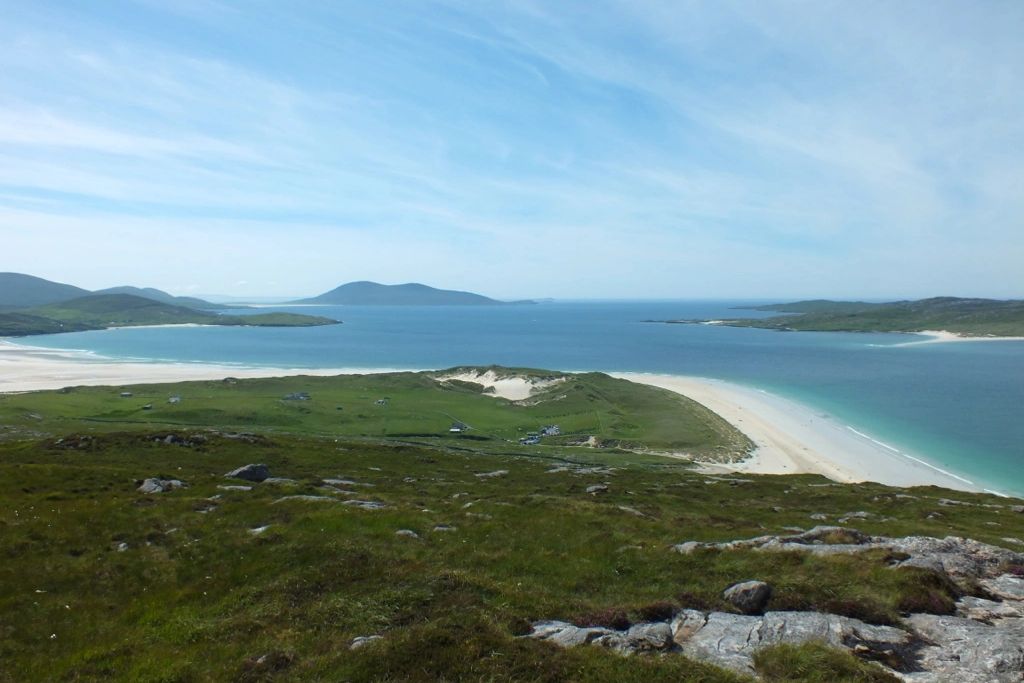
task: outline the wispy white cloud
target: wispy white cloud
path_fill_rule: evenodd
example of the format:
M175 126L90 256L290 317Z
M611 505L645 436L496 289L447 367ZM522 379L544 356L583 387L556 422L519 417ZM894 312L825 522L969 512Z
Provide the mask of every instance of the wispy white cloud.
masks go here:
M669 295L929 294L951 286L970 293L1017 294L1024 284L1010 264L1024 255L1024 160L1014 150L1024 146L1023 8L1010 2L967 8L955 3L718 3L641 0L553 4L518 0L495 4L445 0L425 5L300 3L288 8L195 0L172 9L146 2L84 13L60 4L33 3L0 27L0 210L3 270L64 269L77 261L74 250L40 250L40 244L78 244L89 231L112 246L102 272L121 281L174 281L175 259L137 260L156 244L209 279L197 285L209 292L291 269L299 293L315 291L337 278L419 279L479 290L501 275L524 295ZM258 272L213 268L214 256L192 252L200 243L239 250ZM988 269L962 263L967 255L993 265Z

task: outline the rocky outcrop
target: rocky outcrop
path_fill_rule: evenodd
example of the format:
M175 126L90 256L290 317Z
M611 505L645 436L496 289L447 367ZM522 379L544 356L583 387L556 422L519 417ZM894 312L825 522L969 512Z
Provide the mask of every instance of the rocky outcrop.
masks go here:
M685 542L672 547L675 552L688 554L707 548L722 550L748 549L771 552L788 551L821 554L852 554L874 549L885 549L908 558L894 561L894 566L926 568L945 574L961 585L972 579L991 578L1000 573L1000 568L1011 565L1024 565L1024 554L971 539L951 536L942 539L915 536L899 538L869 536L855 529L835 526L818 526L808 531L790 535L771 535L720 543Z
M753 656L758 649L774 645L822 642L878 663L899 679L912 683L1019 683L1024 680L1024 577L1019 575L1024 564L1024 554L965 538L906 537L902 538L872 537L850 528L820 526L805 532L720 543L685 542L672 548L687 555L704 549L805 552L824 554L855 553L880 547L893 552L893 566L926 568L942 574L958 584L965 595L956 602L956 615L908 614L900 627L872 625L849 617L815 612L768 612L760 616L753 614L766 607L771 587L755 580L730 586L722 595L744 614L683 609L669 621L635 624L626 629L583 627L560 621L536 622L527 637L548 641L563 647L586 645L607 647L623 654L670 651L746 674L754 673Z

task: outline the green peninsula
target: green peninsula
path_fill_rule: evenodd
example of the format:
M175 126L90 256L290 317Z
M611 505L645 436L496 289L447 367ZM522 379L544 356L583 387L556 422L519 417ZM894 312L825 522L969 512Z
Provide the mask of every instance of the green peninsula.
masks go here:
M330 318L289 313L274 313L247 315L228 315L165 303L130 294L102 294L85 296L65 301L0 314L0 336L20 336L105 329L113 327L179 324L192 324L226 326L304 327L336 324L340 322Z
M1005 337L1024 336L1024 301L945 297L937 297L922 300L879 303L814 300L754 307L748 310L777 312L783 315L766 318L743 318L715 321L668 321L679 323L687 322L794 331L893 332L945 331L968 337Z

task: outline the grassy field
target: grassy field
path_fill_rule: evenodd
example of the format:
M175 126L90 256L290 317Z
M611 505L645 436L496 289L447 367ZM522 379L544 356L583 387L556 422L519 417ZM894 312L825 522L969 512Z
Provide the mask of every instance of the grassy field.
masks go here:
M266 681L741 681L741 677L676 656L624 658L595 647L568 651L518 637L534 619L567 619L585 625L650 618L680 607L728 610L720 591L735 581L758 577L776 586L770 609L822 609L880 623L897 623L905 610L949 610L951 588L924 570L892 570L884 553L832 557L706 550L679 556L667 547L686 540L730 540L814 525L811 514L870 513L857 526L868 533L969 536L998 545L1005 536L1024 536L1024 516L1001 508L939 506L940 496L991 504L1001 499L932 489L902 491L875 485L834 486L817 477L707 477L679 461L624 451L555 445L526 448L503 441L540 421L597 425L609 439L628 439L648 428L659 435L645 446L693 443L718 448L729 434L687 433L707 416L684 401L653 415L633 415L625 409L641 390L602 376L582 375L576 399L554 394L534 405L515 405L462 388L444 390L420 374L391 376L247 381L130 388L133 397L121 399L119 388L4 396L0 403L0 606L0 681ZM851 657L811 646L766 651L757 659L767 680L885 680ZM391 435L395 432L449 425L435 410L486 426L485 440ZM220 489L228 470L255 461L292 482L254 484L250 491ZM137 480L155 476L183 480L189 487L151 496L136 492ZM354 652L351 638L375 634L385 638ZM154 402L170 394L183 397L175 414ZM384 509L368 510L343 504L349 499L381 503ZM282 401L284 393L309 391L311 401ZM345 479L347 494L326 486L323 479ZM368 416L350 424L337 416L350 410ZM599 496L585 490L596 483L608 486ZM255 434L240 438L229 422ZM619 411L621 423L598 423ZM649 393L648 408L667 396ZM152 399L153 411L141 411L138 403ZM402 403L421 400L420 412ZM406 528L419 538L395 535Z
M82 429L109 431L138 426L163 427L200 427L345 437L401 439L409 441L495 448L508 452L530 451L555 455L585 452L587 458L595 457L593 449L565 448L568 444L591 437L606 447L682 452L712 459L732 459L746 452L749 442L711 411L675 393L594 373L565 375L517 369L522 376L550 376L562 379L527 401L515 402L485 394L481 385L465 382L440 382L433 378L447 373L405 373L196 382L131 387L131 398L121 398L121 387L78 388L0 398L0 424L15 430L54 432ZM551 423L561 426L562 436L545 439L541 447L519 447L518 439ZM455 421L469 425L466 433L453 437L448 430ZM285 397L307 392L309 401ZM169 403L171 396L179 397L181 402Z

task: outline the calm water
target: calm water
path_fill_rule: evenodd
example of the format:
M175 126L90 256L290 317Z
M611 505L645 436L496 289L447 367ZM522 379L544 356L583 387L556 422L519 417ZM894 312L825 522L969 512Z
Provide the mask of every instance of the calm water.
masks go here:
M569 302L513 307L330 307L279 309L327 315L344 320L345 325L305 329L209 328L129 329L35 337L27 341L42 347L88 350L104 356L295 367L436 368L493 364L572 370L643 371L719 378L767 389L809 404L864 432L998 490L1024 495L1024 342L958 343L903 346L922 338L911 335L820 333L789 333L724 327L643 323L648 319L736 317L735 302Z

